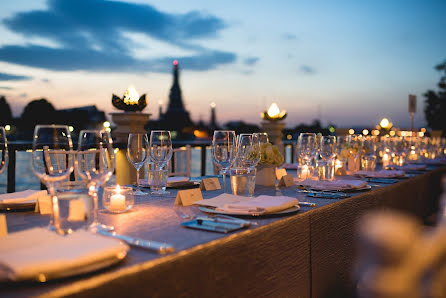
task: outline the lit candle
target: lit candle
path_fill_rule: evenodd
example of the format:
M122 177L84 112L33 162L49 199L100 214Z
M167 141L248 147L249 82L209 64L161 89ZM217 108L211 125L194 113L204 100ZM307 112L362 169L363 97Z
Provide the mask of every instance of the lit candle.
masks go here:
M382 160L383 168L385 169L390 166L390 158L389 154L385 153L382 158Z
M123 211L126 210L126 197L119 192L121 191L119 185L117 185L115 192L110 198L110 201L109 210L113 212Z

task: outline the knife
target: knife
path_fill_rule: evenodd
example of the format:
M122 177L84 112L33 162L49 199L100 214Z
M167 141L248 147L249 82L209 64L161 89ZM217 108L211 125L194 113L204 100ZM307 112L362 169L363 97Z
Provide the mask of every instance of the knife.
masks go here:
M155 241L150 240L146 240L139 238L133 237L117 234L114 232L110 232L99 230L98 229L97 233L107 236L119 239L133 246L144 248L149 250L158 252L160 254L164 254L168 253L175 252L175 248L172 245Z

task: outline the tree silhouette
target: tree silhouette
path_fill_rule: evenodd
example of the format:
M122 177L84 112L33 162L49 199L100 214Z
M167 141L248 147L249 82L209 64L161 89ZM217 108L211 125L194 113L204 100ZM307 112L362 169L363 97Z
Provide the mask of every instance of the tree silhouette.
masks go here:
M424 113L425 111L425 117L429 127L433 130L443 130L443 136L446 132L446 59L443 63L436 66L435 69L439 71L442 75L438 84L439 91L436 92L432 90L428 90L424 95L426 97L425 104Z
M6 100L5 96L1 96L0 99L0 126L4 126L7 124L12 124L12 119L13 121L12 114L12 113L9 105Z
M34 127L38 124L55 124L56 111L52 104L45 99L43 97L42 99L34 100L28 103L25 107L23 112L17 125L21 131L22 137L27 139L31 137L34 131Z

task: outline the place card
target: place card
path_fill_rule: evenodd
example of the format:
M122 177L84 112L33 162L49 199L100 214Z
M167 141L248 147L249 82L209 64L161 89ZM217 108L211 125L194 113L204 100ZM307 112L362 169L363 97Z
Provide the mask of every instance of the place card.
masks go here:
M214 177L215 178L206 178L202 179L200 186L201 191L202 190L209 191L216 190L220 190L221 188L218 178Z
M294 180L292 175L291 174L287 174L287 175L282 176L279 181L278 186L282 186L289 187L294 185Z
M203 200L203 197L200 189L196 188L192 189L186 190L179 190L176 197L175 204L176 205L189 206L195 203L195 202Z
M284 176L287 175L286 169L281 168L277 168L276 171L276 179L279 180Z
M36 202L35 211L43 215L52 214L52 209L51 196L49 195L44 195L38 197Z
M73 222L80 221L84 221L86 217L86 208L85 203L83 199L74 199L76 200L71 200L69 204L69 210L68 221Z
M7 230L7 226L6 217L4 214L0 214L0 238L4 237L8 234Z

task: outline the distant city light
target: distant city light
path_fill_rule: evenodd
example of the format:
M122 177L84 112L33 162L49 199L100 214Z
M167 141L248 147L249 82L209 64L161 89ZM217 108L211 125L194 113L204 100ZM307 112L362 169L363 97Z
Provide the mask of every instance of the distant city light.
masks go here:
M109 128L111 125L109 121L105 121L103 124L103 125L105 128Z
M5 125L4 128L6 131L10 131L11 130L11 126L9 125Z
M328 130L329 130L330 133L334 133L335 131L335 127L333 126L329 126Z
M215 108L216 107L216 103L214 102L213 101L210 105L211 108Z
M377 136L380 134L379 130L375 129L376 130L372 130L372 135Z
M421 132L425 133L426 132L426 128L421 128Z
M348 133L351 135L353 135L355 133L354 129L349 129Z
M396 132L392 130L392 131L389 132L389 135L393 137L394 135L395 137Z
M365 128L362 132L363 135L365 136L369 134L369 131L366 129Z
M424 136L424 132L422 131L421 130L418 134L419 137L423 137Z
M105 131L110 132L111 132L111 128L109 127L107 127L106 126Z
M69 126L69 132L73 132L74 131L74 127L73 126Z
M387 118L383 118L380 123L380 126L385 129L388 128L389 128L390 124L390 122Z
M287 137L288 140L291 140L292 139L292 135L290 134L288 134Z

